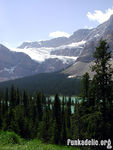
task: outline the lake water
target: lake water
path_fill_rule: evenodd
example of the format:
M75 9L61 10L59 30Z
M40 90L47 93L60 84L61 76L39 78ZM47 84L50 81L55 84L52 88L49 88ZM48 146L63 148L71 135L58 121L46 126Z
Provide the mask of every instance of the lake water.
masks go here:
M71 99L72 104L76 102L81 102L83 100L79 97L73 96L70 97ZM49 99L47 98L51 99L51 101L54 101L55 97L56 96L50 96L48 97L46 98ZM64 96L64 99L65 102L69 100L69 96ZM74 105L71 105L71 110L73 114L74 112ZM61 101L62 103L63 97L63 96L59 96L59 98Z

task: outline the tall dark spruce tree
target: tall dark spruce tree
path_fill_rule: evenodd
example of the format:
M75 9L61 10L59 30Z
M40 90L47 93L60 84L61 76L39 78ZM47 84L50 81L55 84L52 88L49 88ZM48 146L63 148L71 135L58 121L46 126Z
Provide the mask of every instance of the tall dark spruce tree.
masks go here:
M55 144L60 144L61 140L61 131L62 127L61 122L61 105L60 100L58 94L57 95L56 93L54 102L53 107L53 139L52 139Z
M13 109L15 106L16 98L14 86L12 84L10 92L10 105Z
M2 127L2 118L3 120L2 111L2 94L0 90L0 130Z
M67 138L71 138L71 97L69 97L69 98L66 105L66 113L65 114L66 118L66 122L67 134Z
M113 92L112 86L112 82L113 68L112 70L110 62L111 56L111 51L109 51L109 46L106 41L101 39L99 43L99 46L97 46L95 51L94 54L95 61L93 66L92 67L92 71L96 72L95 73L93 80L95 80L95 84L97 89L97 94L96 101L98 101L98 103L102 104L101 113L102 111L103 128L103 134L102 132L103 138L105 138L107 137L108 123L107 123L110 118L108 116L108 112L110 109L111 108L112 110ZM113 119L112 117L111 119Z
M81 85L81 96L83 100L83 102L84 104L87 100L88 102L89 91L89 87L90 81L89 80L90 76L89 78L89 73L86 72L83 76L82 78Z
M66 124L66 120L65 117L66 119L65 114L65 107L64 96L62 100L61 114L62 120L61 118L62 123L62 127L61 136L61 142L62 144L66 144L67 138Z
M43 111L42 98L42 97L41 93L36 93L36 102L37 112L37 116L39 121L42 121Z

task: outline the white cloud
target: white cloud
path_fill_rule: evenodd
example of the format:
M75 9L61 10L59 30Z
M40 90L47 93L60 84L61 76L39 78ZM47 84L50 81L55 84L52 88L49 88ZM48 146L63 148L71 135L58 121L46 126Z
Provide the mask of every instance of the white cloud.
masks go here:
M93 29L95 27L90 27L86 25L85 24L84 29Z
M4 41L0 42L5 46L9 48L10 48L10 44L8 42Z
M113 13L113 7L112 9L108 8L110 9L105 10L105 12L103 12L100 10L95 10L94 13L89 12L87 13L87 17L91 20L96 21L100 23L102 23L108 20Z
M33 41L27 40L24 42L31 43Z
M48 35L53 38L62 37L69 37L71 35L65 32L57 31L56 32L52 32Z

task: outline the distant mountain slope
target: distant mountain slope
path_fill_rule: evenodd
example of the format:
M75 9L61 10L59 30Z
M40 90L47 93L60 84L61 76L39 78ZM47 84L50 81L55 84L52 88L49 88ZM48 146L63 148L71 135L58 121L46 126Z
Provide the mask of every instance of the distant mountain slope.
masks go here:
M69 64L67 63L72 63L72 61L68 59L69 60L64 59L65 63L61 60L56 58L46 59L43 63L39 63L39 62L33 60L27 55L25 53L19 52L10 51L9 49L4 46L0 44L0 82L13 79L19 78L36 74L44 72L52 72L66 68ZM61 59L63 59L62 57Z
M52 95L57 93L67 95L75 95L79 94L80 90L80 79L71 79L67 78L67 75L59 73L60 72L55 72L53 73L43 73L36 75L28 77L26 77L19 79L8 81L0 83L0 89L3 90L7 87L10 88L12 84L20 89L25 89L30 92L33 93L38 90L39 91L44 93L48 95Z
M0 81L1 81L9 79L20 78L18 77L28 76L32 74L33 74L34 70L36 70L38 63L33 61L29 56L23 53L21 53L11 52L9 49L2 45L0 45Z

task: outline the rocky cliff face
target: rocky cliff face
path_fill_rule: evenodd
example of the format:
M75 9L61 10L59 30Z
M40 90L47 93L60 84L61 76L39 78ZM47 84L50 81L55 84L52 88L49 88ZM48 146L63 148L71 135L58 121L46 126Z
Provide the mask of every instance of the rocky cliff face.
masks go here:
M92 75L90 67L92 64L94 59L93 54L95 50L95 48L98 44L100 39L105 39L108 43L110 47L109 49L112 53L112 58L111 63L113 67L113 15L112 15L109 20L98 26L97 28L90 30L89 34L83 39L87 41L81 53L74 64L70 67L68 68L64 71L62 72L68 74L70 76L74 77L78 76L82 76L86 71L90 73L91 77Z

